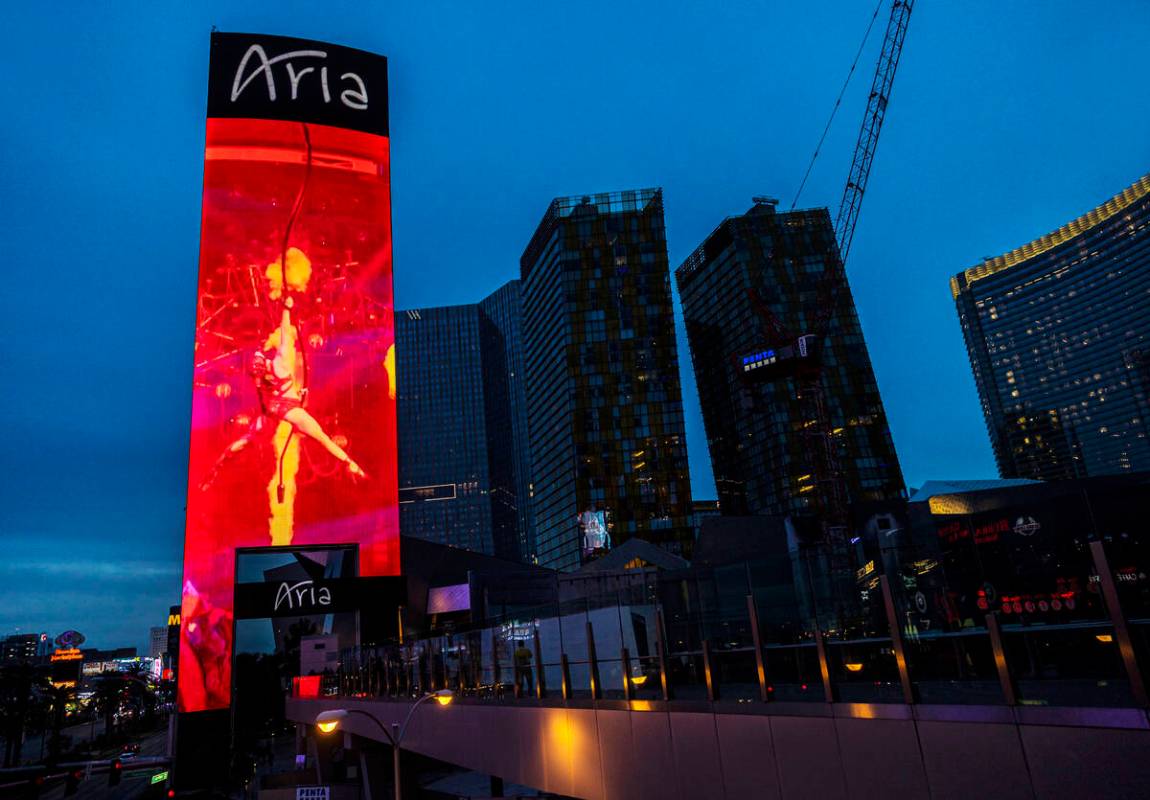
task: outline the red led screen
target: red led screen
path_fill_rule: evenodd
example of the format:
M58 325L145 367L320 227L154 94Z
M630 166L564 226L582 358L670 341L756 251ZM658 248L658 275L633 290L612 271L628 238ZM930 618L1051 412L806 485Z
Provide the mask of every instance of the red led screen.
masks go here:
M179 710L195 711L228 707L230 700L235 548L246 547L357 543L362 577L399 574L389 163L389 141L386 136L301 121L209 117L204 179L179 670Z

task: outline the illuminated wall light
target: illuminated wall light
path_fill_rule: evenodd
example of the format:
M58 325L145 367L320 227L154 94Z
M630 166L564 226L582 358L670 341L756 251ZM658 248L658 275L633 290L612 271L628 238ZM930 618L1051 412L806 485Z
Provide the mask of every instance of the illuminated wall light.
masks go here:
M863 664L858 662L847 662L843 664L849 672L856 673L860 672L863 668Z
M1099 642L1104 643L1113 643L1113 634L1097 634L1095 637Z
M973 513L972 507L960 495L940 495L929 498L928 503L931 514L938 515L960 515Z

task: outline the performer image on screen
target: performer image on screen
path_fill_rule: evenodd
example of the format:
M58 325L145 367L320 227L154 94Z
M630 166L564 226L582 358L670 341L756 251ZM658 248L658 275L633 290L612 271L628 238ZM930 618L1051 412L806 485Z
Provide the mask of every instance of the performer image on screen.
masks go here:
M347 474L354 480L366 478L365 472L331 436L307 409L306 362L301 346L299 332L291 319L295 301L290 293L304 294L311 276L311 263L301 250L292 246L286 252L286 257L269 264L266 273L269 300L280 305L280 323L265 340L262 348L251 354L249 373L255 384L261 411L244 434L225 449L200 487L204 492L210 488L224 464L262 436L271 435L276 456L275 468L268 487L270 509L269 532L273 545L290 544L292 537L297 474L299 467L299 436L306 437L320 444L331 456L346 465Z

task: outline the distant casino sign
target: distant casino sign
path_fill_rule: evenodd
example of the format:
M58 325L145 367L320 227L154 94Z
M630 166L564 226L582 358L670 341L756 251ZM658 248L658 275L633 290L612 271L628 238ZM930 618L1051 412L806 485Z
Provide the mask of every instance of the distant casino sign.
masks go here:
M58 648L67 649L77 648L86 641L86 637L77 631L73 630L67 630L56 637L55 642Z

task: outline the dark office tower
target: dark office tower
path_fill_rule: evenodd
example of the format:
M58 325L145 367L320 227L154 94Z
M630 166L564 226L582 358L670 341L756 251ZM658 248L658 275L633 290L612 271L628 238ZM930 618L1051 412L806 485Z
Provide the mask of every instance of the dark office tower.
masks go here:
M480 323L492 493L496 554L515 554L520 561L533 562L536 553L531 512L531 464L529 447L524 366L522 301L519 280L513 280L480 302Z
M1150 412L1150 175L1146 175L1128 189L1086 214L1039 239L962 272L950 281L1001 477L1008 478L1059 479L1150 469L1150 442L1146 433Z
M481 314L477 304L396 312L396 363L400 529L403 534L490 554L495 553L481 343Z
M745 215L725 220L676 272L721 510L724 515L762 514L818 517L830 481L840 488L840 505L903 498L903 479L850 290L841 269L833 230L826 208L777 214L772 203L759 201Z
M522 319L518 280L510 282L478 304L396 312L396 329L401 533L515 560L531 561L533 553L529 511L530 490L523 378Z
M539 564L568 570L635 536L689 558L692 541L690 492L672 310L661 190L627 192L554 199L521 258L528 415L532 456L533 510Z

